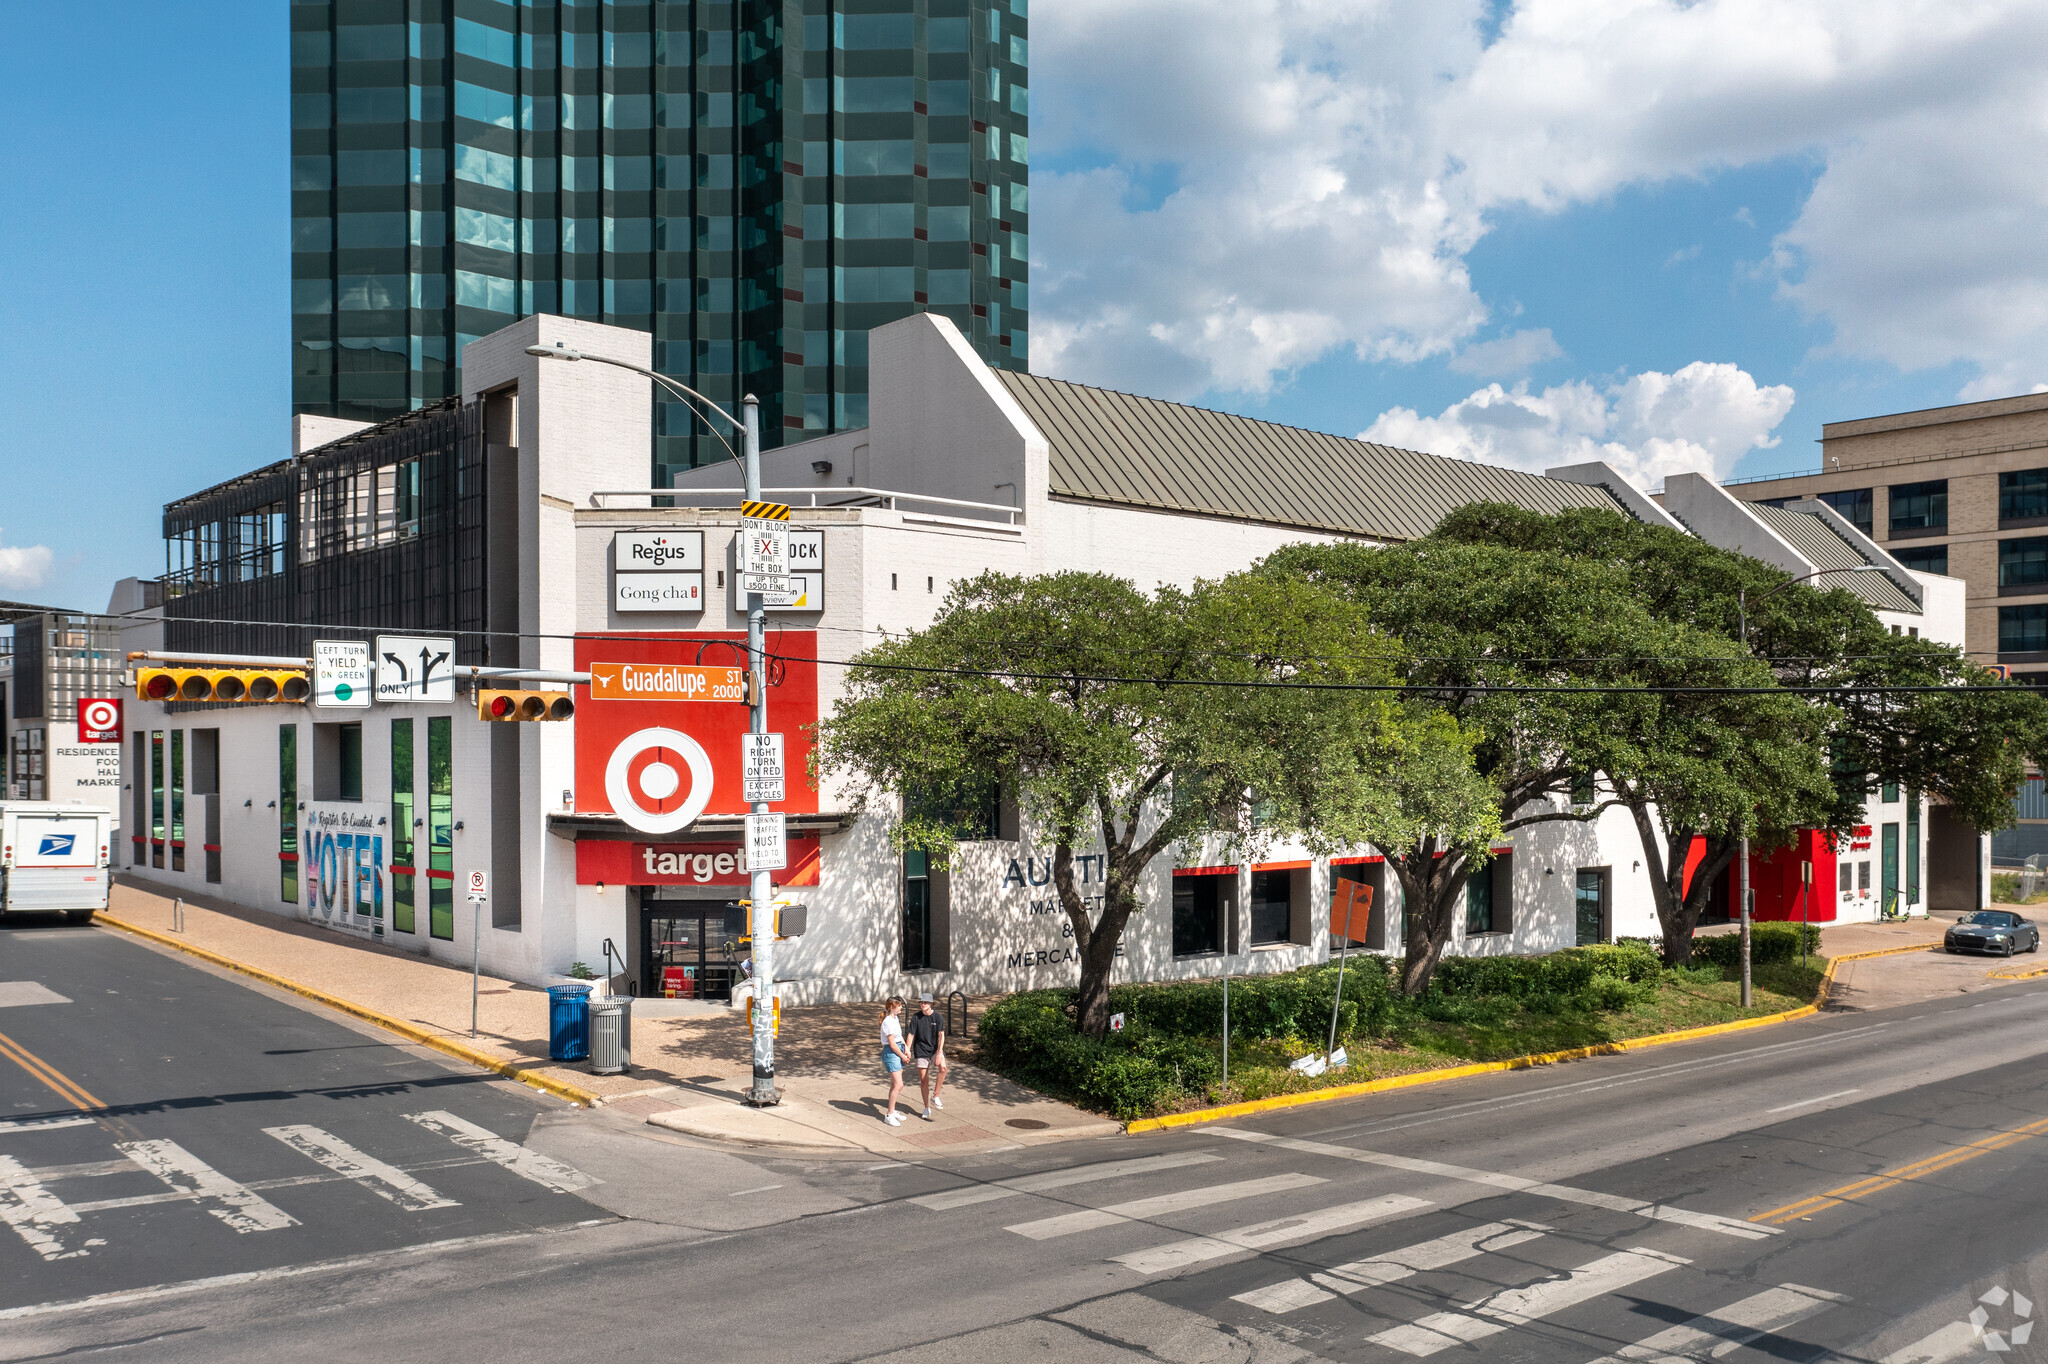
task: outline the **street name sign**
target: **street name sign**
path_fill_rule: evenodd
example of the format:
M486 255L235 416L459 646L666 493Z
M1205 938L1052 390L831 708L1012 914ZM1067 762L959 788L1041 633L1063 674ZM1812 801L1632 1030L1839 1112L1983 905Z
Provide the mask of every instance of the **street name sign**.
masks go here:
M454 702L456 696L455 675L455 647L453 638L378 635L375 642L376 674L376 699L382 702Z
M760 802L779 802L785 799L784 738L781 733L749 734L741 738L744 797L749 804Z
M751 872L781 870L787 867L786 819L782 813L749 814L745 817L747 870Z
M371 705L372 689L371 646L363 641L314 641L314 685L313 704L319 707L365 709Z

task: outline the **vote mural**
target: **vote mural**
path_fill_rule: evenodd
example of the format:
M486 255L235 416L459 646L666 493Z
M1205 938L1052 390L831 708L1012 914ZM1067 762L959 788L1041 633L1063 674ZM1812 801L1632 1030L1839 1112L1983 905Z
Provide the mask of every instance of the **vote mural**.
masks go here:
M385 935L389 874L389 805L354 802L326 803L308 803L301 821L302 857L307 889L304 914L307 921L336 930L380 938Z

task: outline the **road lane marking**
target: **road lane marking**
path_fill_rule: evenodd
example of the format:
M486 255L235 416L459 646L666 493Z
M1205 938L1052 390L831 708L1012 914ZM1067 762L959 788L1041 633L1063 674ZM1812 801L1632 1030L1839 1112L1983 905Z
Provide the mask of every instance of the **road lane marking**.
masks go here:
M1080 1184L1218 1161L1222 1156L1207 1152L1192 1152L1103 1163L1002 1180L910 1198L907 1202L939 1211Z
M1880 1022L1822 1036L1755 1047L1727 1055L1666 1064L1615 1077L1603 1077L1556 1084L1513 1097L1484 1099L1393 1115L1389 1119L1345 1124L1319 1130L1321 1136L1345 1134L1367 1136L1519 1107L1561 1097L1571 1097L1707 1069L1730 1066L1761 1059L1779 1059L1784 1052L1828 1045L1893 1026L1890 1022Z
M1430 1206L1428 1201L1398 1194L1321 1209L1299 1216L1278 1219L1114 1257L1112 1261L1147 1276L1166 1273L1247 1250L1258 1251L1335 1234L1374 1221L1398 1216Z
M1520 1176L1306 1140L1220 1126L1209 1129L1215 1135L1417 1173L1612 1210L1747 1239L1762 1239L1780 1232L1753 1222L1693 1211L1607 1193L1539 1181Z
M212 1215L241 1234L283 1229L297 1224L297 1220L251 1190L224 1175L171 1140L117 1143L117 1147L138 1165L156 1176L174 1191L189 1196Z
M1342 1264L1314 1274L1236 1296L1235 1300L1275 1313L1283 1313L1336 1297L1403 1280L1417 1273L1441 1269L1484 1254L1492 1254L1541 1237L1553 1229L1540 1223L1507 1220L1481 1224L1362 1260Z
M1785 1283L1656 1333L1591 1364L1703 1364L1763 1337L1849 1300L1846 1295Z
M446 1111L436 1110L404 1116L409 1120L432 1131L528 1180L560 1193L574 1193L593 1186L600 1181L572 1167L536 1152Z
M1007 1226L1005 1230L1036 1240L1059 1237L1124 1222L1162 1216L1186 1210L1325 1183L1320 1177L1292 1173L1247 1181L1185 1190Z
M311 1125L289 1125L262 1129L268 1134L328 1169L408 1211L460 1206L458 1202L443 1196L423 1182L393 1166L363 1152L338 1137Z
M1848 1089L1806 1099L1764 1110L1767 1115L1780 1113L1850 1095L1864 1091L1860 1087Z
M95 1310L200 1293L219 1288L274 1281L317 1274L379 1267L394 1261L504 1245L616 1223L616 1218L598 1218L547 1228L448 1239L354 1256L114 1291L68 1300L58 1300L0 1309L0 1321Z
M4 1034L0 1034L0 1055L13 1061L56 1092L75 1107L82 1109L102 1109L107 1107L75 1082Z
M0 1222L5 1222L46 1262L82 1257L90 1253L83 1249L67 1249L54 1227L77 1224L80 1220L76 1211L68 1207L12 1155L0 1154Z
M726 1196L731 1197L736 1197L765 1192L782 1188L784 1185L777 1183L733 1192Z
M1474 1342L1514 1327L1530 1324L1563 1310L1687 1264L1691 1261L1645 1248L1633 1248L1589 1262L1565 1276L1498 1292L1462 1312L1437 1312L1369 1337L1371 1342L1417 1357L1426 1357L1457 1344Z
M1984 1139L1949 1149L1893 1169L1754 1215L1755 1222L1782 1224L1805 1218L1824 1210L1920 1179L2023 1141L2048 1133L2048 1118L2014 1129L2004 1130Z
M81 1114L63 1114L43 1116L0 1119L0 1135L21 1132L94 1125L98 1120L92 1116Z

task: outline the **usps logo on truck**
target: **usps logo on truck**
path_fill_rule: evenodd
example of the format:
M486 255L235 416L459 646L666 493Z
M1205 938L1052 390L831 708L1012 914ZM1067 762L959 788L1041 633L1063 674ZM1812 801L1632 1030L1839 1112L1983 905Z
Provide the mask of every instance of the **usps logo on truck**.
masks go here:
M38 858L67 858L72 855L77 836L70 834L45 835L38 846Z

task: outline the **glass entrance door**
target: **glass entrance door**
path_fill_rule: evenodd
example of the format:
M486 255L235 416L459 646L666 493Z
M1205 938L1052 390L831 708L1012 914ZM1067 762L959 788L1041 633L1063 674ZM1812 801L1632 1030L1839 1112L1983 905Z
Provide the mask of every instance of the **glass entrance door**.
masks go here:
M1881 911L1886 914L1895 914L1901 911L1899 874L1900 868L1900 825L1894 822L1883 824L1881 834Z
M1582 869L1577 872L1575 901L1576 913L1576 944L1580 946L1600 944L1606 941L1605 908L1606 872L1601 869Z
M738 940L745 935L744 912L737 904L655 900L642 907L642 996L729 1002L746 950Z

